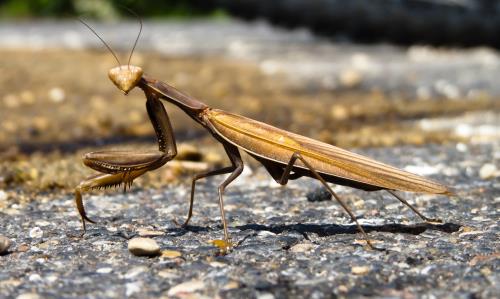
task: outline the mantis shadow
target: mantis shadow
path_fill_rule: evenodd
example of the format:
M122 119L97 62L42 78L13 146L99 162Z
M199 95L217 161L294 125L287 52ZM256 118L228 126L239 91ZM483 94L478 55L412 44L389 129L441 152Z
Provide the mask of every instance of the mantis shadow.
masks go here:
M236 227L241 230L269 231L278 234L287 231L296 231L302 234L314 233L321 237L323 237L340 234L353 234L360 233L356 225L316 224L307 224L297 223L299 224L283 225L271 225L269 226L257 224L249 224ZM406 225L407 224L395 224L371 225L361 225L366 232L376 231L380 232L403 233L418 235L428 230L435 230L450 233L458 231L461 225L453 223L434 224L428 223L422 223Z
M341 234L357 234L359 231L356 225L318 224L309 224L297 223L299 224L278 225L247 224L233 227L241 231L249 230L258 231L267 231L278 234L288 231L295 231L301 234L306 235L312 233L316 233L319 237L323 237ZM378 231L379 232L402 233L418 235L428 230L433 230L451 233L458 231L462 225L451 223L436 224L428 223L405 224L395 224L371 225L362 225L366 232ZM207 232L221 229L222 225L210 226L194 226L190 225L186 227L172 228L166 231L176 236L181 236L188 232Z

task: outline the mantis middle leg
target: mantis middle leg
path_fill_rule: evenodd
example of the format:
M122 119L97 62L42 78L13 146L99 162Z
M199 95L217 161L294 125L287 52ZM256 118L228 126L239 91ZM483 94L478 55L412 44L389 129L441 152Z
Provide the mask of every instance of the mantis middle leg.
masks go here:
M192 181L190 203L188 215L186 220L183 225L183 227L187 225L192 215L193 205L194 201L195 185L197 180L208 177L222 174L231 173L218 187L219 204L221 216L221 220L223 224L224 234L224 240L227 246L230 247L229 236L227 228L227 222L225 216L223 197L223 194L227 186L243 172L244 165L237 147L231 144L227 143L223 143L224 148L232 165L224 168L213 170L195 175Z

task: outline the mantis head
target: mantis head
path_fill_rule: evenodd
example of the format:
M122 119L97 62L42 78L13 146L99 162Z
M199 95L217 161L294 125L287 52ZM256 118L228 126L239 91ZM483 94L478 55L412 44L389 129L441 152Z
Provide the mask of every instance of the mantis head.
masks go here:
M139 67L131 65L120 65L109 70L108 75L111 81L122 91L126 94L135 87L136 87L140 80L143 74L143 70Z
M106 47L116 60L118 66L113 68L109 70L108 75L112 82L122 91L126 94L135 87L137 86L141 79L143 74L143 70L139 67L131 65L130 64L131 59L138 41L141 34L143 25L141 19L136 13L129 9L125 8L126 9L133 14L138 18L140 24L140 28L129 56L127 65L122 65L114 51L111 48L99 35L92 27L82 20L78 19L81 23L89 29Z

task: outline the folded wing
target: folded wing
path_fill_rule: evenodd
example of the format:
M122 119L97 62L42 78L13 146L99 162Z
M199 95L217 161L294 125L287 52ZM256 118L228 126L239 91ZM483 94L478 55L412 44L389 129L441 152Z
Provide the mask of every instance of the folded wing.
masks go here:
M206 112L205 119L219 135L231 143L246 151L258 156L281 163L286 165L294 152L299 152L318 172L387 189L427 193L444 194L451 194L450 190L443 185L418 175L413 174L355 153L306 137L279 129L270 125L238 115L225 112L220 110L213 109ZM308 169L298 160L296 166L301 168Z

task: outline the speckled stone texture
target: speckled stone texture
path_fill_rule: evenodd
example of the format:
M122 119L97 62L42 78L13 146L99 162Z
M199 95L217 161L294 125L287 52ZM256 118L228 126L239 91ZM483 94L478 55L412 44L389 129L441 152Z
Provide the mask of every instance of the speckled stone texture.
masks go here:
M334 187L354 211L376 245L383 250L368 250L362 246L362 238L343 210L333 201L307 201L307 194L319 187L318 182L308 179L293 181L285 188L278 187L261 168L245 172L242 177L227 189L225 201L230 234L238 246L227 255L222 255L208 241L223 238L216 193L219 177L200 182L196 194L195 213L190 226L185 229L177 227L172 219L182 220L187 210L189 185L167 186L160 190L132 188L131 193L111 192L106 195L85 195L85 202L89 216L100 222L96 225L89 225L87 234L80 239L81 227L71 195L55 198L41 196L24 206L13 205L0 212L0 232L14 242L9 252L0 256L0 298L15 298L23 294L45 298L153 298L166 297L193 298L316 298L375 296L382 298L493 298L500 293L498 209L500 183L498 178L480 179L478 172L485 163L499 162L500 143L462 146L438 146L386 148L366 150L361 153L397 166L418 172L455 187L458 197L405 194L407 198L428 217L441 217L446 223L442 225L424 224L408 209L384 192L369 193L342 187ZM127 249L127 240L136 236L145 236L155 239L165 254L154 258L133 256Z

